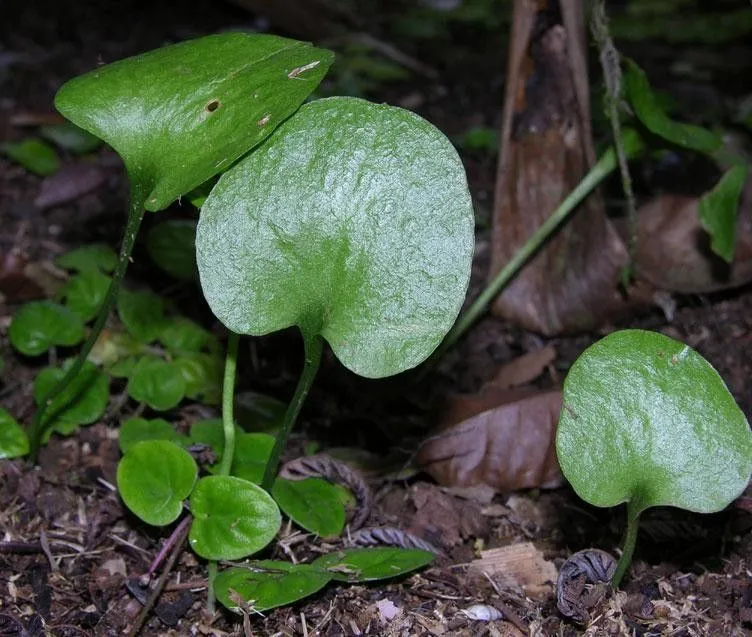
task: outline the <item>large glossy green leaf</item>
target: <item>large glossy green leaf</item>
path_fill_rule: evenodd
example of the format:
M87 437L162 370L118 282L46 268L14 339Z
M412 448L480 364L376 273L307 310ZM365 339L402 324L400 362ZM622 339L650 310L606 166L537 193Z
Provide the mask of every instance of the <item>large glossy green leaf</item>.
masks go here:
M702 197L699 204L699 214L702 225L711 237L711 249L722 258L730 263L733 259L736 240L737 211L741 194L747 179L749 167L745 165L738 165L729 169L714 188Z
M330 574L323 570L315 568L307 564L295 564L279 561L266 560L250 562L249 568L233 568L222 571L216 578L214 585L217 598L227 609L237 612L241 609L238 598L249 608L261 612L281 606L286 606L315 593L325 586L332 578Z
M158 225L151 229L147 236L146 246L152 260L162 269L179 280L190 281L197 279L197 271L195 255L195 236L196 222L191 220L169 220Z
M80 127L101 138L116 150L124 160L131 180L147 193L146 206L148 210L159 210L221 171L263 139L298 107L320 82L332 61L332 53L304 43L269 35L237 33L210 36L169 46L104 66L67 82L56 95L55 104L61 113Z
M98 370L94 364L87 361L73 380L51 403L45 414L46 431L51 433L53 430L65 435L72 433L78 426L91 424L95 422L104 414L109 398L109 379L106 374ZM61 380L72 363L72 358L61 367L49 367L44 369L37 375L34 385L34 397L36 404L40 405L57 383Z
M12 458L25 455L29 452L29 441L28 436L25 431L11 415L6 409L0 407L0 460L8 458Z
M127 392L135 400L145 403L154 409L163 411L176 407L185 396L185 382L181 370L173 363L155 357L147 356L141 359L130 374L127 386Z
M398 576L425 566L433 561L436 555L427 551L416 549L408 549L385 547L348 549L327 554L316 559L312 564L316 568L328 570L334 580L354 583L384 579Z
M321 478L310 478L303 480L290 480L278 478L273 485L272 494L275 500L283 512L297 524L303 528L324 538L340 536L344 527L346 514L343 502L337 487L329 482Z
M169 524L179 517L183 507L183 502L193 490L198 471L197 465L189 453L171 442L162 440L153 440L136 443L125 455L117 467L117 484L119 493L129 509L148 524L162 526Z
M72 346L78 344L84 337L84 324L79 316L67 308L50 301L38 301L23 305L15 315L8 331L9 340L15 349L28 356L36 356L46 352L51 346Z
M267 492L251 482L233 476L211 476L200 479L191 496L190 505L194 518L189 537L190 545L196 553L207 559L240 559L260 550L269 544L277 534L281 525L281 516L277 506Z
M573 365L566 378L563 391L563 404L556 440L558 459L564 474L580 497L596 506L612 506L628 501L634 515L651 506L670 505L698 512L717 512L739 495L748 484L752 470L752 433L746 419L718 374L706 360L688 346L658 333L639 330L623 330L611 334L588 348Z
M203 206L197 232L197 256L203 291L215 315L234 333L261 335L297 324L307 336L323 335L343 364L357 373L369 377L389 376L419 364L435 349L457 316L466 291L472 258L474 217L464 169L451 143L433 126L411 112L354 98L331 98L308 103L282 125L266 143L222 176Z

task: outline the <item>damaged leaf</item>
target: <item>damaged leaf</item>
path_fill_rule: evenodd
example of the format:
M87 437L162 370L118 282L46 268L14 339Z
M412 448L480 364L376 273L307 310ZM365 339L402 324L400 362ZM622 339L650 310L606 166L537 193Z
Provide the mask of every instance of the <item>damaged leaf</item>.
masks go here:
M736 237L737 213L739 202L747 177L749 169L747 165L738 165L729 169L713 189L702 197L699 204L699 214L702 225L711 237L711 249L728 263L733 262Z

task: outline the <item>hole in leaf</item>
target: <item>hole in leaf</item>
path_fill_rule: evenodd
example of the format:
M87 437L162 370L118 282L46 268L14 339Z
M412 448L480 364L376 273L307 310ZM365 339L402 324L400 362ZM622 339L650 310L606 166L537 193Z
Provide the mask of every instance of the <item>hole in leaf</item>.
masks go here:
M205 107L208 112L214 112L219 109L221 105L220 101L216 99L212 99Z

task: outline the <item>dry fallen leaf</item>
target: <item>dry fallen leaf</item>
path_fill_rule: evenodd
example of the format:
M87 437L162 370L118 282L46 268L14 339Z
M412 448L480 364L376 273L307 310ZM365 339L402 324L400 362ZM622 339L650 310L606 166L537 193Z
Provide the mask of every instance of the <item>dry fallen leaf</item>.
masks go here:
M555 429L561 407L561 393L557 390L543 392L502 390L489 385L479 395L454 397L451 401L440 433L424 441L418 451L416 459L418 465L444 486L468 486L485 484L501 491L511 491L527 488L553 488L561 485L563 481L556 458L554 445Z
M550 345L530 352L512 360L502 366L497 373L491 384L503 389L515 387L527 384L539 377L543 372L556 358L556 349Z
M105 173L98 165L88 162L69 163L60 170L54 174L45 178L41 183L39 192L33 203L38 209L42 210L73 201L97 188L105 182Z
M489 576L500 576L508 583L524 588L529 586L537 587L552 583L557 580L557 570L554 564L544 558L542 553L532 542L524 542L483 551L480 558L470 563L470 571L479 574L485 573Z

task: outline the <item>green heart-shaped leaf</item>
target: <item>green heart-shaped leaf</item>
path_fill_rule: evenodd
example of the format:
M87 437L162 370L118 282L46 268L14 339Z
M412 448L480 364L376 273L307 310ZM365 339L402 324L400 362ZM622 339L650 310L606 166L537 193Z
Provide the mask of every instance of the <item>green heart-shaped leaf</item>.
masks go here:
M223 423L221 419L215 418L196 421L191 425L189 435L190 439L195 443L206 445L212 448L218 459L221 458L225 444L223 429ZM242 432L236 425L236 438Z
M398 576L423 567L432 562L436 555L430 552L416 549L406 549L385 547L361 548L339 551L319 557L312 564L315 568L327 570L335 580L353 583L384 579Z
M11 159L24 167L28 171L41 176L47 176L53 174L59 170L60 166L60 160L57 154L53 148L41 140L34 138L29 138L19 142L11 142L0 144L0 151L7 155Z
M237 613L243 608L239 606L238 597L246 607L261 612L281 606L286 606L315 593L321 589L332 579L330 574L307 564L292 564L288 562L267 560L250 562L250 568L233 568L223 571L216 577L214 585L217 598L225 607Z
M234 408L236 421L247 431L270 431L280 427L287 409L287 405L278 399L252 391L236 392Z
M626 71L624 75L624 84L627 95L636 115L650 132L680 146L701 152L710 153L720 148L722 144L721 138L710 130L689 124L677 122L670 119L663 110L658 100L653 93L645 73L639 66L630 60L627 64Z
M178 405L185 395L185 382L181 370L174 364L155 357L146 356L139 361L129 376L127 387L128 394L135 400L145 403L155 410L166 411Z
M198 352L209 345L211 342L216 340L210 332L186 317L178 316L165 320L158 338L170 352L179 354L189 352Z
M723 508L744 490L752 472L752 433L746 419L718 374L706 360L689 347L661 334L639 330L626 330L613 333L592 345L575 361L566 378L563 391L563 405L556 438L557 454L562 471L580 497L594 505L607 507L629 501L633 517L650 506L670 505L698 512L714 512Z
M736 236L737 212L740 198L747 179L749 167L745 165L737 165L728 170L714 188L702 197L699 204L699 214L702 225L711 237L711 249L728 263L733 261Z
M81 272L74 276L64 285L59 294L60 298L65 300L65 306L74 312L86 322L95 317L105 298L112 279L98 270L92 269Z
M145 343L149 343L157 339L165 326L166 321L164 315L164 303L161 297L151 291L131 291L123 289L118 293L117 304L118 315L130 334Z
M0 408L0 460L8 458L12 458L25 455L29 452L29 441L28 436L25 431L11 415L7 410Z
M185 383L185 394L188 398L201 401L208 405L220 403L221 393L222 370L223 362L218 355L198 353L175 358L172 364L180 370Z
M261 335L297 324L308 337L321 333L344 365L362 376L384 377L418 365L433 351L456 319L467 288L474 242L474 216L464 170L454 147L439 130L409 111L352 98L332 98L308 103L282 125L266 143L223 175L203 206L197 230L197 257L203 290L216 317L236 333Z
M189 536L190 545L197 554L209 560L239 559L261 550L273 540L281 525L281 516L278 508L268 493L256 485L240 478L229 476L211 476L200 479L191 496L190 505L194 518Z
M80 127L101 138L116 150L124 160L130 179L146 193L147 210L159 210L221 171L263 139L295 110L319 83L332 61L332 54L304 43L268 35L237 33L225 33L176 44L104 66L67 82L56 95L55 104L61 113Z
M273 485L272 494L275 500L283 512L297 524L303 528L324 538L339 536L344 528L346 514L340 493L336 486L321 478L310 478L298 481L278 478Z
M245 433L236 425L235 450L230 471L231 475L247 480L256 484L260 484L273 447L276 439L268 434L258 433ZM191 426L190 437L193 442L208 445L216 455L216 463L207 468L213 473L219 470L221 460L224 450L223 422L219 419L211 419L196 422Z
M159 440L138 442L125 455L118 465L117 474L117 482L118 490L123 500L130 510L145 522L155 526L164 526L173 522L180 516L183 506L183 501L190 495L195 483L198 471L196 463L189 453L171 442Z
M163 419L156 419L148 420L140 418L130 418L122 423L118 433L120 450L123 454L127 453L130 449L138 443L149 440L162 440L171 442L179 446L184 447L188 445L189 441L188 437L178 433L170 423Z
M15 349L28 356L37 356L45 352L52 346L72 346L78 344L84 337L84 324L79 316L67 308L49 301L38 301L23 305L15 315L8 331L9 340Z
M195 242L196 222L191 220L169 220L158 225L151 229L147 236L146 248L151 258L161 269L177 279L184 281L192 281L197 280L197 270L195 254Z
M109 397L109 379L106 374L98 370L93 363L86 361L77 375L65 389L52 402L47 410L44 420L48 437L53 430L64 435L72 433L78 426L91 424L97 421L105 412ZM34 397L36 404L40 405L57 383L61 380L72 363L72 359L65 362L62 367L49 367L44 369L37 375L34 385Z
M113 271L117 263L117 256L110 246L103 244L90 244L76 249L59 256L55 261L56 265L65 269L82 272L90 270L95 270L109 273Z

